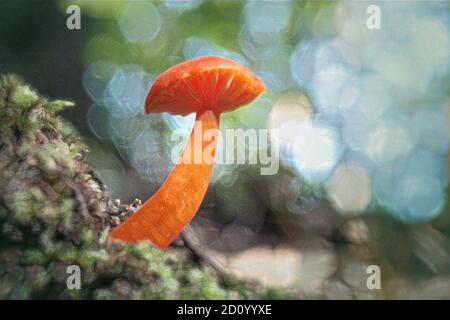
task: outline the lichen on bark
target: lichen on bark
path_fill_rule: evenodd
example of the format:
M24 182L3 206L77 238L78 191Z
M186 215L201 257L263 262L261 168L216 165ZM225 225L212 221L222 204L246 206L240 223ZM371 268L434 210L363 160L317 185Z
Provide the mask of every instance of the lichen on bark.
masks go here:
M89 167L86 161L88 149L81 141L75 129L56 112L75 105L71 102L59 100L49 101L13 75L3 75L0 80L0 299L56 298L61 299L173 299L260 298L279 297L277 291L263 289L256 285L243 283L218 273L214 268L196 262L191 251L181 244L166 251L159 250L146 243L135 245L124 245L108 242L108 230L136 208L113 201L106 187ZM81 290L69 290L66 283L68 275L66 271L69 265L78 265L81 270Z

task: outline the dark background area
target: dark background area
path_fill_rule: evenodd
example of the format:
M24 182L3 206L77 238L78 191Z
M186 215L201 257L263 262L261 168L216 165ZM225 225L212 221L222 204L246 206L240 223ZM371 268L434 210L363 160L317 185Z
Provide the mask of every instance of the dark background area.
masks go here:
M52 98L64 98L76 101L78 108L63 112L65 116L70 119L78 129L86 132L85 113L90 100L85 93L82 86L82 78L83 68L81 59L83 47L89 35L81 30L67 30L66 25L66 16L62 15L57 6L57 1L49 0L18 1L10 0L0 0L0 73L14 73L20 76L41 92L45 96ZM83 29L94 23L87 15L83 15Z

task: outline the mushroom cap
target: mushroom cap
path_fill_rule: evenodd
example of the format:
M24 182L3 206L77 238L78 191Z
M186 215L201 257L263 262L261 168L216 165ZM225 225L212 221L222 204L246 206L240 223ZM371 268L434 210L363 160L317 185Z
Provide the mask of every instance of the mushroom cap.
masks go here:
M185 115L194 112L202 112L210 110L217 114L227 111L231 111L250 102L266 90L264 83L247 68L229 59L215 56L207 56L186 61L172 67L157 77L146 98L145 107L146 112L167 112L178 115Z

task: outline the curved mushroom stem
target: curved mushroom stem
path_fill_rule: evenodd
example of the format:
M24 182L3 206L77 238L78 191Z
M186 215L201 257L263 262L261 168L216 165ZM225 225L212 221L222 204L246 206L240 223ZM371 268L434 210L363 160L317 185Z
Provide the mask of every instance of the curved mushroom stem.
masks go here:
M207 130L219 130L219 119L211 110L200 114L197 113L195 124L182 155L168 177L158 191L140 207L138 211L111 232L111 237L122 241L134 243L144 240L149 240L160 248L165 248L172 242L195 215L206 193L214 164L214 159L217 142L217 134L213 141L203 141Z

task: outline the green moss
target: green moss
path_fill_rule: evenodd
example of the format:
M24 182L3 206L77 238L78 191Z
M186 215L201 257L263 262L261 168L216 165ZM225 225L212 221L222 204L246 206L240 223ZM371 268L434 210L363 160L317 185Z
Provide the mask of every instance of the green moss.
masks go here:
M21 85L17 87L16 87L14 91L10 94L10 99L11 103L17 107L17 108L26 109L28 108L39 99L39 98L36 92L25 85Z

